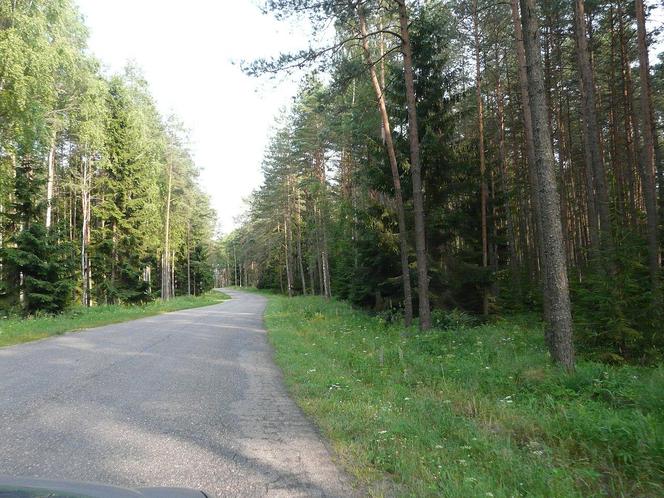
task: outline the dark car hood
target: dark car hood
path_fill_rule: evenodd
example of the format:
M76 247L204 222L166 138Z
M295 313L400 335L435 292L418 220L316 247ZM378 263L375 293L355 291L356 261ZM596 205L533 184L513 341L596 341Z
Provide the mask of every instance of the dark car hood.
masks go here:
M169 488L153 487L132 489L93 483L77 482L27 478L21 478L0 476L0 498L110 498L205 498L209 496L201 491L182 488Z

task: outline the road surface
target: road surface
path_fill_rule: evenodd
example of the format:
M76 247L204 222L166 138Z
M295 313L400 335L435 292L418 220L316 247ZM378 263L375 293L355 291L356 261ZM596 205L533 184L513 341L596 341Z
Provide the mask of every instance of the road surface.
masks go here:
M227 291L234 299L218 305L170 313L66 335L37 342L0 349L0 474L97 482L126 486L175 486L202 489L215 496L348 496L353 493L344 474L335 466L330 453L314 426L306 419L286 393L280 372L273 362L262 319L266 299L255 294Z

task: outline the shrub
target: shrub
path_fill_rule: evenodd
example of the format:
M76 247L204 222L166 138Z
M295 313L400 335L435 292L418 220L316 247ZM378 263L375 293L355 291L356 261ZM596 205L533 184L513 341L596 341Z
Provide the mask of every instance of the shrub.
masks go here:
M471 315L457 309L451 310L433 310L431 317L433 327L442 330L470 328L478 325L478 319Z

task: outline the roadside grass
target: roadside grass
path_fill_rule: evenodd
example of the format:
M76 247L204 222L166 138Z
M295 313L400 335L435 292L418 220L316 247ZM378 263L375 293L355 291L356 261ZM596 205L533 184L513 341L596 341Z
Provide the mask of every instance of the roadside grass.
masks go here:
M158 300L142 305L127 306L121 305L103 305L86 308L81 306L73 308L60 315L16 318L0 318L0 347L37 340L72 331L127 321L168 312L217 304L229 299L229 296L217 291L212 291L200 296L181 296L165 302Z
M373 496L514 497L664 496L664 367L617 367L581 360L575 373L568 376L549 364L540 324L530 318L515 318L488 325L425 333L384 322L338 301L327 302L317 297L271 297L265 318L278 363L284 371L287 384L303 410L315 420L334 447L346 467Z

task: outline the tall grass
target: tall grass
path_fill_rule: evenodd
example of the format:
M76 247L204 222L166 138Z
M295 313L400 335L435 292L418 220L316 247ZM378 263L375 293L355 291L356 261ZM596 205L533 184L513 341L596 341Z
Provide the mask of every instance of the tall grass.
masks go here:
M532 319L512 319L489 325L450 328L423 334L360 312L341 302L326 302L316 297L270 298L265 322L289 387L304 410L313 417L330 440L352 473L375 495L473 497L551 496L556 497L621 496L663 496L664 488L664 367L617 367L581 360L575 373L568 376L550 364L540 324Z
M79 307L73 308L62 314L49 316L39 316L23 318L10 317L0 318L0 347L41 339L71 331L111 324L154 315L167 312L216 304L229 298L221 292L213 291L200 296L179 297L164 302L159 300L142 305L129 306L115 305L96 306L91 308Z

